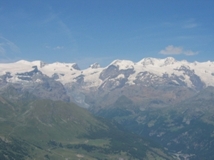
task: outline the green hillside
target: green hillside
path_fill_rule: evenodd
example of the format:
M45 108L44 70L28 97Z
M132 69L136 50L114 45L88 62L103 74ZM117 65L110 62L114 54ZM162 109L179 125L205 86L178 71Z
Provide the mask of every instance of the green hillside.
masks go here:
M159 146L132 133L125 132L112 122L96 118L90 114L87 110L79 107L72 103L68 103L60 101L54 101L42 99L39 99L26 92L24 93L11 87L1 92L0 101L0 160L13 160L32 159L70 160L79 159L83 160L102 159L112 159L110 160L127 159L168 160L173 159L163 151Z

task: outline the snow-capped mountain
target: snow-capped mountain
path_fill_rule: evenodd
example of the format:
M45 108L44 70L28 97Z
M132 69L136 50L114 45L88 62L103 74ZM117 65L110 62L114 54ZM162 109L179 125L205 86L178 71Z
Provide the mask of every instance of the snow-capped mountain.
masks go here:
M81 104L85 103L85 98L92 99L91 97L96 98L100 98L100 96L107 96L109 92L116 93L120 91L126 94L131 94L127 91L141 90L140 93L144 89L148 94L151 92L151 87L156 88L154 91L163 86L173 87L175 88L182 87L195 90L196 91L209 86L214 86L214 62L206 61L208 62L195 62L191 63L186 61L177 61L171 57L163 59L149 58L145 58L136 63L128 60L116 60L107 66L106 67L102 67L97 63L90 65L88 69L80 70L76 63L64 63L56 62L51 64L47 64L41 61L36 61L30 62L22 60L14 63L0 63L0 86L4 86L6 84L20 84L26 86L42 83L45 78L41 79L41 75L46 76L48 78L62 83L71 99ZM172 93L167 93L173 95L168 97L175 99L179 96ZM141 99L136 94L132 94L135 95L134 99ZM145 89L150 86L150 90ZM40 74L40 78L37 75Z

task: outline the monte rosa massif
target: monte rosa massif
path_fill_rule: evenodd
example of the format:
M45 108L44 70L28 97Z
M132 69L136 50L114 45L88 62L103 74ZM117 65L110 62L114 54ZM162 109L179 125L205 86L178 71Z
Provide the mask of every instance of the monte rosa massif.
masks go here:
M185 98L193 92L197 92L209 86L214 86L214 62L209 61L205 62L198 62L178 61L171 57L163 59L151 58L145 58L136 63L129 60L114 60L112 63L105 67L100 67L98 63L93 64L88 68L81 71L76 63L62 63L58 62L47 64L41 61L33 61L31 62L22 60L12 63L0 63L0 86L1 88L7 85L22 86L18 88L29 90L35 93L39 91L38 95L49 95L45 93L41 93L48 91L39 89L35 90L35 86L41 84L49 90L57 89L60 93L62 95L57 95L57 91L50 97L59 97L55 99L61 99L63 94L64 99L75 101L79 105L87 108L91 106L102 107L112 104L109 101L113 102L123 94L142 106L149 105L158 105L161 100L161 104L173 103ZM155 99L155 102L150 104L152 96L152 103ZM57 83L58 88L55 87Z

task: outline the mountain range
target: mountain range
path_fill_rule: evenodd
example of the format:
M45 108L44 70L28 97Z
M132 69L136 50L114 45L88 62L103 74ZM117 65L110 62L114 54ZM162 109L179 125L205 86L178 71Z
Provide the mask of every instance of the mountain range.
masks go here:
M137 104L141 104L142 107L149 106L162 106L179 102L208 86L214 86L214 62L197 62L177 61L171 57L163 59L149 58L145 58L136 63L128 60L116 60L107 66L103 68L97 63L90 65L88 69L80 70L76 63L57 63L47 64L41 61L35 61L31 62L23 60L13 63L0 63L0 87L3 87L8 84L19 86L23 89L29 90L38 96L60 100L73 101L79 105L86 108L94 107L93 108L109 106L111 102L115 102L122 94L132 99ZM103 99L98 102L94 102L95 99Z
M48 99L52 102L64 101L62 103L69 103L73 102L79 106L87 109L95 115L113 121L125 129L127 133L130 132L151 140L163 147L169 153L179 160L199 160L203 159L210 160L214 158L212 155L214 138L214 125L213 121L214 111L214 87L214 62L209 61L205 62L196 62L178 61L171 57L163 59L149 58L145 58L136 63L128 60L115 60L106 67L102 67L97 63L90 65L88 69L81 70L76 63L62 63L58 62L49 64L39 61L35 61L31 62L23 60L12 63L0 63L0 92L3 96L9 86L20 92L25 92L37 99ZM5 97L16 99L20 99L11 93ZM101 133L93 135L99 136Z

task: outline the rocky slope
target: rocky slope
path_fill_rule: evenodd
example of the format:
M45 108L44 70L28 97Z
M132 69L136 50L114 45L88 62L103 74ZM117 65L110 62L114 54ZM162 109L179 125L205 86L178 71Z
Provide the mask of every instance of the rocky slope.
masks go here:
M114 102L123 94L133 100L136 104L140 104L144 107L158 107L165 106L168 104L174 104L194 95L195 93L208 86L214 86L214 62L195 62L191 63L186 61L177 61L173 58L169 57L164 59L145 58L136 63L128 60L116 60L107 66L102 68L96 63L81 71L76 63L59 63L45 64L44 62L38 61L29 62L23 60L13 63L0 64L0 87L2 87L6 84L12 84L29 90L36 95L45 96L54 99L70 100L75 102L83 107L88 108L90 107L96 110L101 107L105 107L110 105ZM54 94L50 94L49 90L55 90ZM96 100L100 98L100 102Z

